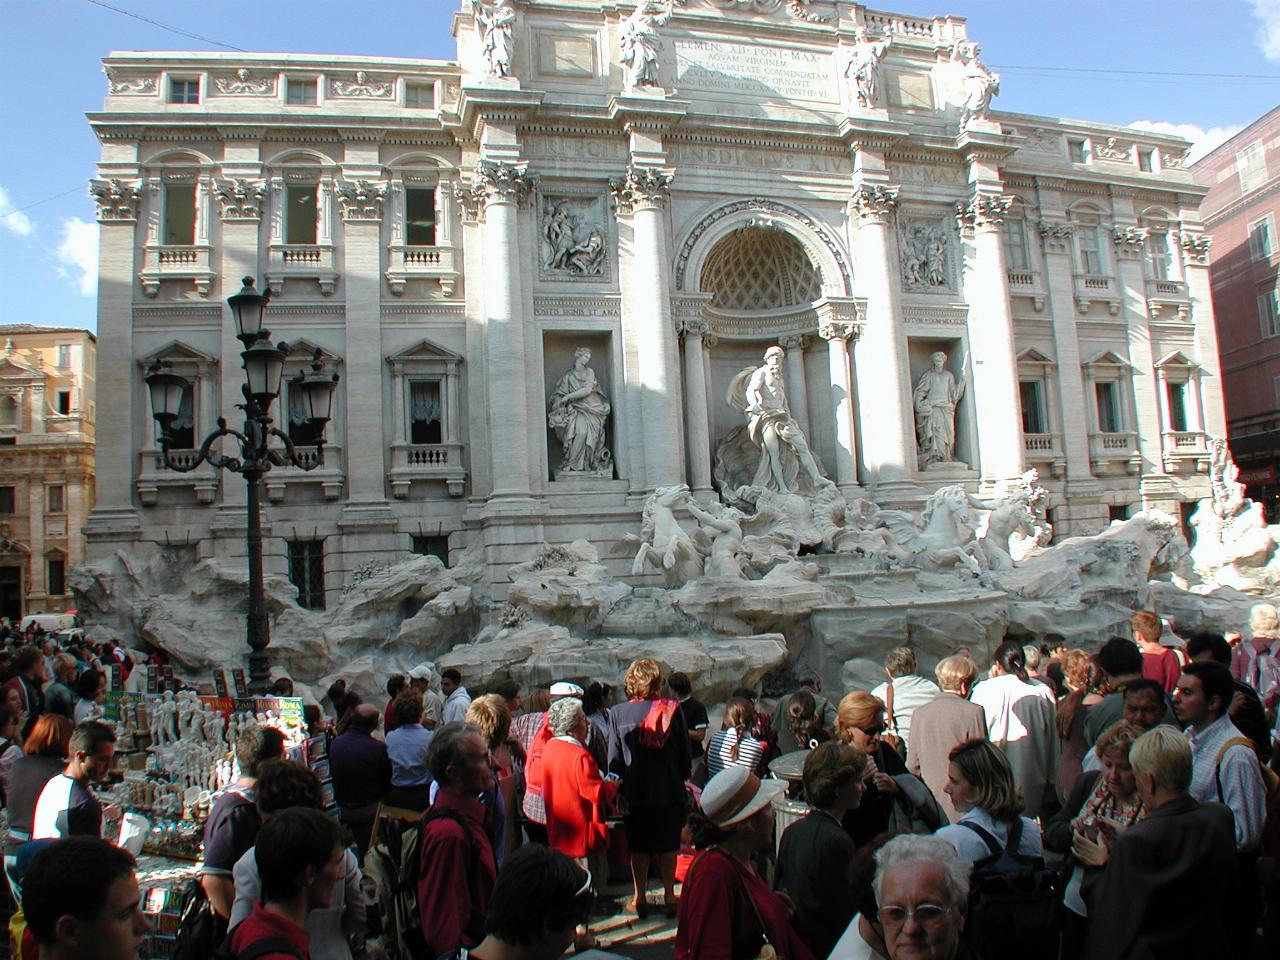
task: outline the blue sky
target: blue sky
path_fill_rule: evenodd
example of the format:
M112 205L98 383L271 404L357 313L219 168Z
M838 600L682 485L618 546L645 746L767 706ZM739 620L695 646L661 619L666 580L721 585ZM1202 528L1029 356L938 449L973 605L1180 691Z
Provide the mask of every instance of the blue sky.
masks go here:
M99 149L83 114L100 108L106 90L99 59L112 50L222 50L218 42L248 50L448 58L454 53L448 25L457 0L0 0L0 323L29 322L95 328L96 229L85 183L92 176ZM982 43L984 60L1004 78L995 109L1127 124L1145 121L1211 143L1245 125L1280 103L1280 0L1071 0L888 0L872 7L915 15L951 14L968 18L970 36ZM205 39L185 37L141 18Z

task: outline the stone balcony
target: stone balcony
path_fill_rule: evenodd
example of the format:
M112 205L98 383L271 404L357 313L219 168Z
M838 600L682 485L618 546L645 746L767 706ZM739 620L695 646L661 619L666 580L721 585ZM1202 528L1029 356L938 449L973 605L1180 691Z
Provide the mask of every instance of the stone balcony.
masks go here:
M1008 288L1010 296L1025 296L1031 299L1033 307L1037 313L1042 311L1046 302L1046 295L1038 271L1028 270L1011 270L1007 271Z
M274 467L262 480L267 499L271 502L280 502L284 500L288 488L318 485L324 498L330 501L342 496L345 480L343 468L342 448L338 444L326 443L323 449L323 463L308 471L287 465ZM295 446L294 451L300 461L309 466L317 463L320 459L319 449L314 446Z
M319 284L321 295L328 296L332 295L336 287L338 275L334 265L334 250L332 244L270 244L267 272L266 279L273 295L278 295L282 292L285 280L314 280Z
M420 444L398 443L392 445L392 469L389 476L393 496L400 498L408 497L413 481L441 481L445 483L451 496L463 496L467 474L463 461L463 443Z
M158 295L161 282L165 280L185 280L193 282L199 296L208 297L216 276L212 269L212 248L208 245L148 245L144 248L143 267L139 275L144 295L152 299Z
M152 506L158 502L161 490L189 490L200 505L214 502L219 482L219 472L205 462L191 472L179 472L166 467L163 451L157 449L146 449L139 453L139 471L135 486L139 499L143 506ZM196 462L198 450L169 450L169 460L180 466L188 466Z
M1165 280L1147 280L1146 287L1148 308L1152 319L1164 314L1183 321L1189 319L1190 301L1185 281Z
M1206 434L1201 431L1177 431L1167 430L1162 432L1162 452L1165 472L1203 472L1208 470L1210 456Z
M1024 457L1027 464L1038 466L1047 466L1052 476L1060 476L1065 473L1066 459L1060 434L1052 433L1032 434L1024 432Z
M457 249L452 246L410 246L394 244L389 247L389 267L384 274L394 296L401 296L404 292L408 281L414 279L437 280L445 297L452 297L460 276Z
M1075 275L1075 294L1077 309L1082 313L1087 313L1091 305L1096 302L1105 303L1112 317L1118 315L1121 304L1121 297L1115 280L1107 275Z
M1138 450L1136 432L1095 432L1090 434L1089 442L1091 466L1095 474L1116 473L1126 473L1136 475L1141 468L1141 456Z

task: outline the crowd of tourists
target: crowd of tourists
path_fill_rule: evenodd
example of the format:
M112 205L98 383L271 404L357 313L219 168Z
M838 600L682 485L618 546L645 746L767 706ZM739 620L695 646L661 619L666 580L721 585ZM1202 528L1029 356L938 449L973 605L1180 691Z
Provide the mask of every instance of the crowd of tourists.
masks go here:
M308 721L327 736L336 815L330 815L314 772L285 758L282 736L264 726L242 729L235 746L239 777L216 801L206 824L201 875L179 928L179 956L338 960L361 957L372 935L414 957L541 958L604 945L591 933L611 864L631 881L621 912L672 917L678 960L979 958L1275 957L1280 943L1280 719L1280 617L1271 605L1258 604L1241 636L1180 635L1149 610L1132 615L1132 638L1112 637L1095 654L1068 648L1059 636L1007 637L983 667L962 647L924 677L909 647L887 654L884 683L830 700L812 675L769 710L753 688L734 690L715 723L686 676L644 657L631 663L619 687L561 681L529 691L510 681L473 698L458 672L423 666L390 678L375 703L338 681ZM113 815L89 789L111 769L112 728L47 710L26 732L7 699L0 707L0 781L9 805L5 873L26 924L27 957L133 957L147 932L131 857L100 838ZM22 688L30 711L40 666L16 673L4 689Z

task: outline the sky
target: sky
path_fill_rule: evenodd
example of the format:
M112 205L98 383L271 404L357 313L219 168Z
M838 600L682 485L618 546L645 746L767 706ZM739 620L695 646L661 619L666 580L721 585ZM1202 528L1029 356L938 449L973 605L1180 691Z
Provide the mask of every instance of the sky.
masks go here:
M96 328L96 225L87 187L100 152L84 114L101 108L106 89L100 58L116 50L219 51L296 52L449 59L455 54L448 24L460 0L0 0L0 322ZM893 0L870 6L912 15L956 15L968 19L968 35L981 44L984 61L1003 76L994 109L1122 124L1148 125L1187 136L1204 149L1222 141L1280 103L1280 0Z

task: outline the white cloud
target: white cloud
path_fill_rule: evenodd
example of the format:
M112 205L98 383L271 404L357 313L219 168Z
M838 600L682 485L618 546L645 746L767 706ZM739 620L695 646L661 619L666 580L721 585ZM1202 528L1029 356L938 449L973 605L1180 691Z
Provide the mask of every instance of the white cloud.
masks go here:
M1255 36L1258 47L1268 60L1280 60L1280 0L1249 0L1255 16L1260 21Z
M1179 136L1192 141L1188 162L1194 162L1242 130L1244 125L1237 124L1206 129L1193 124L1186 123L1178 124L1166 121L1137 120L1128 125L1132 128L1152 132ZM1276 0L1276 6L1280 10L1280 0Z
M75 283L82 295L87 297L96 295L98 275L98 227L96 223L83 221L76 216L62 220L62 239L56 251L58 259L64 266L59 269L60 275Z
M25 214L14 210L9 196L3 187L0 187L0 226L19 236L30 236L34 230L34 224Z

